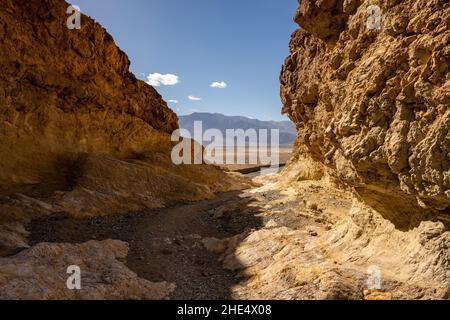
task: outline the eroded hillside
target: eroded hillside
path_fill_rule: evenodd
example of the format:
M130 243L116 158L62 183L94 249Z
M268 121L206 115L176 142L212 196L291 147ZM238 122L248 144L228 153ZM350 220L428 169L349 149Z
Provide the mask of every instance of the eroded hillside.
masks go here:
M0 195L0 256L12 255L29 247L24 225L36 218L51 215L85 218L166 206L177 201L190 201L212 198L216 192L242 188L242 183L212 166L174 166L170 156L172 145L170 134L178 127L178 119L155 89L136 78L129 70L130 60L115 44L113 38L97 23L87 16L82 16L80 29L68 29L67 24L69 4L62 0L28 1L0 0L0 44L2 53L0 59ZM115 258L124 259L128 246L115 242L89 244L71 249L63 245L51 246L41 245L14 258L0 261L0 297L18 298L30 291L28 298L56 298L65 286L63 282L45 292L38 286L44 284L49 276L45 266L64 264L76 259L80 264L96 256L114 265ZM161 297L151 292L149 283L138 284L139 280L118 261L117 274L108 269L92 270L99 278L94 277L91 292L86 292L84 297L111 298ZM124 281L109 290L96 284L103 275L111 272ZM25 269L31 271L25 278L17 275ZM68 292L58 297L74 297L73 293ZM65 270L60 269L58 277L65 278Z

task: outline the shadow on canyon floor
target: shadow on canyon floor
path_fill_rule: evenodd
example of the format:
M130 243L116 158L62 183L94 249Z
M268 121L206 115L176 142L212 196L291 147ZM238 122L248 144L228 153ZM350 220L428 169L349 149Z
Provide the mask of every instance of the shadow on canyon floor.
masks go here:
M260 209L254 205L254 200L240 192L231 192L220 195L216 199L192 203L178 204L169 208L96 218L89 220L75 220L64 216L58 215L36 220L29 225L31 245L43 242L81 243L91 240L117 239L129 243L130 249L126 265L141 277L154 282L165 281L174 283L178 286L170 299L232 299L232 286L246 280L241 274L224 269L218 255L207 251L202 243L202 239L211 237L221 239L240 234L245 234L262 227L263 221L258 215ZM219 217L213 211L218 208L227 213Z
M450 221L441 219L438 213L434 210L420 207L415 197L406 194L400 191L396 192L387 193L369 189L356 188L359 197L361 197L362 201L368 205L373 209L382 215L384 219L389 220L399 231L406 232L410 231L420 226L423 221L442 222L447 230L449 231Z

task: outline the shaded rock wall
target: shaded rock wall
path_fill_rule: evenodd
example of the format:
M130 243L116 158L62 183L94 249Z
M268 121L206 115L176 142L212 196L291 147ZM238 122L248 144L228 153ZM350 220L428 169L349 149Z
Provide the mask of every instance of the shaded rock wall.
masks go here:
M436 216L449 214L450 201L450 33L450 5L448 1L432 0L392 0L388 1L330 0L302 0L294 20L302 27L293 33L290 45L291 55L286 59L281 76L281 93L285 112L297 126L299 133L296 149L296 158L291 164L299 169L297 178L310 178L319 179L325 176L355 189L365 202L381 212L400 228L408 228L431 213ZM373 11L368 11L369 5L378 5L382 12L381 29L369 29L366 24Z

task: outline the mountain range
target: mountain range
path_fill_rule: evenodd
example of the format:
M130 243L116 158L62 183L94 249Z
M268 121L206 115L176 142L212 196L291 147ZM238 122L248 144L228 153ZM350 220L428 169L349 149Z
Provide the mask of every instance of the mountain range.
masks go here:
M185 129L190 132L193 137L194 130L194 121L202 121L203 131L210 129L218 129L225 137L227 129L242 129L245 131L250 129L254 129L258 131L263 129L267 129L269 134L268 140L270 144L270 131L273 129L279 129L279 145L292 145L297 137L297 132L293 123L289 121L264 121L241 116L228 116L216 113L192 113L194 114L183 116L179 116L179 124L180 128Z

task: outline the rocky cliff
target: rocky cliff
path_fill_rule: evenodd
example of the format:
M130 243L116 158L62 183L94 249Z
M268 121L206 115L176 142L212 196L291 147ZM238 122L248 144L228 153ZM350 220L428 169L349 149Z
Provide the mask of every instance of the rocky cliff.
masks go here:
M449 217L450 195L450 142L449 138L450 118L450 3L444 0L406 0L372 1L350 0L306 0L301 2L294 18L301 28L293 33L290 45L291 54L284 64L281 79L281 92L285 111L297 126L299 133L297 145L297 166L301 167L301 178L329 178L342 185L353 188L363 200L401 228L405 229L428 217Z
M1 0L0 35L2 47L0 89L2 147L0 151L2 169L0 173L0 186L3 191L13 185L35 184L48 180L60 180L58 163L70 162L79 153L101 153L122 158L156 148L160 133L170 133L177 128L177 117L153 88L136 79L129 69L130 62L127 57L115 44L111 36L98 24L86 16L82 18L82 28L70 30L66 25L68 4L62 1L11 1Z
M0 0L0 197L0 256L11 255L28 248L25 224L38 217L53 215L83 218L162 207L177 201L190 201L211 198L215 192L239 188L244 185L213 166L175 166L171 160L170 153L173 145L170 134L178 127L178 119L155 89L136 78L129 70L130 63L126 55L116 46L112 37L95 21L83 14L80 29L69 29L67 25L69 4L62 0L29 1L21 0ZM71 260L87 261L104 248L105 259L114 260L116 256L122 259L128 249L111 249L103 243L95 243L74 249L78 253L71 255L70 251L44 245L19 255L17 264L27 268L35 268L33 284L43 283L46 273L42 265L64 263ZM118 297L129 298L129 292L135 292L134 298L154 296L148 289L149 283L143 283L134 291L131 287L115 288ZM0 261L0 277L9 283L14 276L13 260ZM17 277L14 287L33 291L29 298L45 298L37 286L34 291ZM91 292L84 297L108 298L107 290L96 285L94 279ZM117 277L126 276L137 284L138 278L119 264ZM1 289L0 297L18 297L19 293ZM92 254L79 252L85 249L97 252ZM58 296L54 291L47 293L54 298ZM127 286L127 280L118 285ZM55 256L57 250L63 251Z
M129 73L129 60L103 28L87 16L82 16L81 30L66 28L68 4L61 0L0 0L0 252L0 298L21 299L160 299L171 295L180 283L155 282L141 278L128 268L127 256L146 272L160 256L180 252L184 265L194 266L195 272L180 274L180 256L173 255L172 264L160 261L162 276L167 269L183 278L181 283L214 284L217 268L210 262L219 255L224 267L234 272L225 276L239 282L228 283L230 297L256 299L448 299L450 295L449 169L450 81L450 3L440 0L301 0L295 19L301 27L292 35L291 53L283 67L280 86L285 111L298 128L295 156L280 176L256 178L261 187L224 201L175 208L169 221L158 215L153 220L139 219L148 213L142 209L167 207L174 203L212 198L215 193L249 186L241 179L209 166L175 166L170 160L170 133L178 127L177 118L155 90ZM83 271L83 291L67 290L67 266L78 265ZM26 225L33 220L38 222L31 240ZM224 233L222 229L235 229L243 234ZM153 229L139 221L156 221ZM123 236L122 241L106 239L112 235ZM206 248L216 255L207 255ZM185 260L191 253L193 260Z
M79 217L162 206L169 200L191 200L211 196L211 192L222 188L218 182L224 174L210 167L179 167L172 165L170 154L173 144L169 137L178 126L178 118L154 88L139 80L129 71L130 63L127 56L116 46L111 36L97 23L87 16L82 16L80 29L69 29L66 24L69 4L61 0L33 1L17 1L1 0L0 19L1 50L0 101L0 137L2 144L0 151L0 193L6 200L2 202L2 216L11 215L19 203L30 208L34 215L40 211L68 212Z
M241 271L248 280L235 286L234 293L238 298L262 299L448 299L450 295L450 234L449 229L450 175L450 2L435 0L300 0L295 20L301 28L292 34L289 56L282 67L281 90L284 111L297 126L298 136L295 147L295 155L280 176L255 178L264 186L251 192L260 204L265 225L253 233L224 240L207 239L206 247L222 254L221 259L226 268Z

